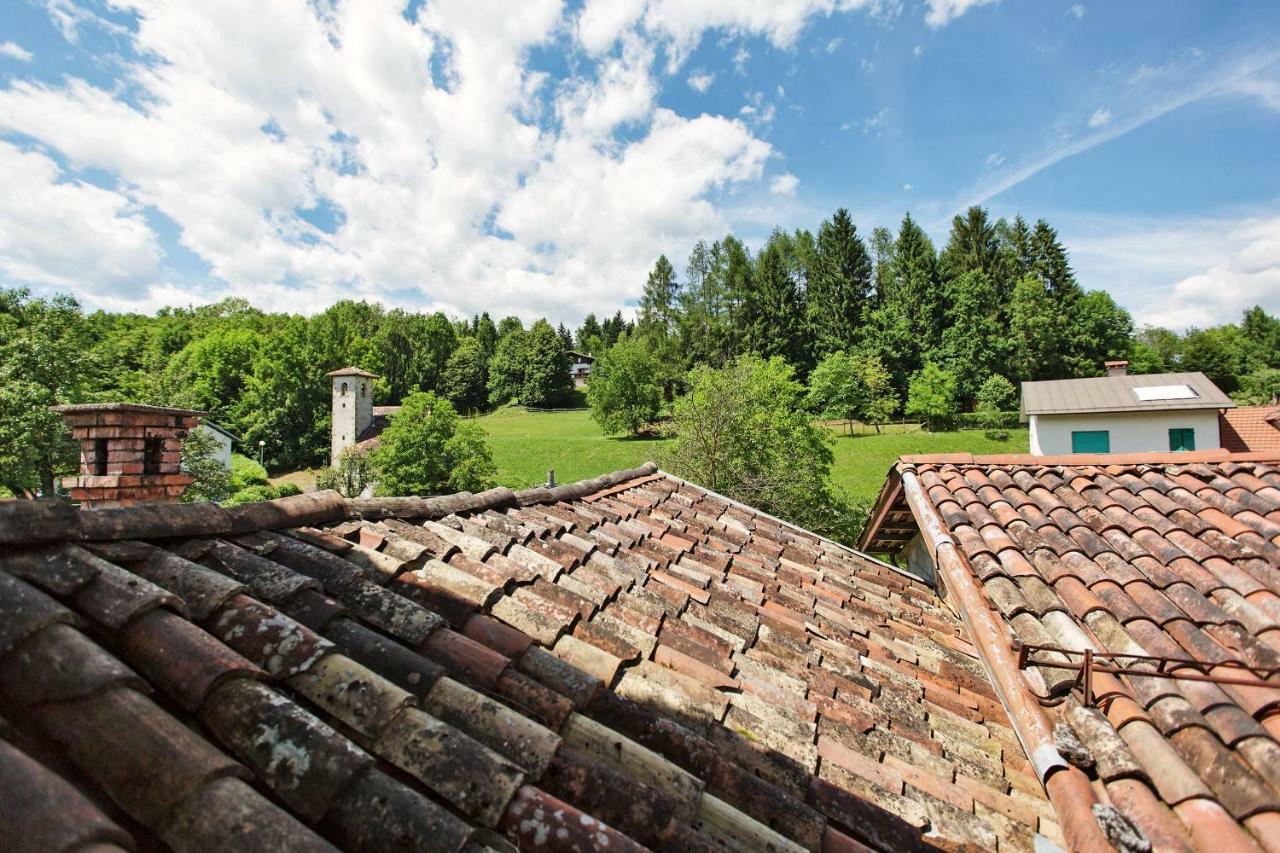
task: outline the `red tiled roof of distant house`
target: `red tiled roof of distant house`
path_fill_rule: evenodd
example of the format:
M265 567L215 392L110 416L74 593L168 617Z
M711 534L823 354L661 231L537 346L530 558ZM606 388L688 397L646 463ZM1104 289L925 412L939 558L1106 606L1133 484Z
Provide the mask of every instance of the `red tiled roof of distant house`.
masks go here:
M1226 410L1220 416L1220 437L1223 448L1233 452L1265 451L1270 452L1280 451L1280 405L1265 406L1247 406Z
M1150 671L1154 664L1127 655L1146 655L1173 661L1168 671L1223 680L1200 680L1094 673L1092 705L1084 705L1075 670L1033 666L1025 672L1024 688L1053 697L1052 713L1086 749L1097 791L1138 827L1155 849L1280 849L1280 466L1280 453L1232 454L1220 450L1172 454L974 457L967 454L905 457L894 467L862 537L862 547L875 552L896 552L922 528L938 530L938 555L956 555L1002 620L1007 641L1072 650L1073 654L1033 653L1031 661L1081 662L1083 649L1120 655L1098 661Z
M1058 822L963 626L931 588L888 565L647 467L568 486L427 498L344 500L329 491L229 509L200 504L84 512L53 504L15 501L0 507L0 710L1 837L9 848L60 849L94 841L178 848L391 847L419 844L457 850L493 829L524 849L824 849L1032 849L1037 833L1062 843Z

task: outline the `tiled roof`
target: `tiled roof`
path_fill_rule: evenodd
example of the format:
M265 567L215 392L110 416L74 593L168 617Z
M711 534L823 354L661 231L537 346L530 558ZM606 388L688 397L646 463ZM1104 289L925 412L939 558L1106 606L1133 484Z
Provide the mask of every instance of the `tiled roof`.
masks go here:
M399 412L401 408L400 406L373 406L372 411L372 418L369 424L361 432L357 438L357 444L367 450L377 446L379 437L389 424L391 416Z
M939 560L953 556L981 585L988 606L1002 618L1006 643L1058 647L1078 654L1032 653L1031 660L1079 664L1083 651L1119 654L1098 663L1150 672L1155 665L1133 654L1175 660L1166 668L1187 678L1166 678L1093 671L1092 702L1085 701L1075 670L1031 666L1022 686L1045 697L1060 737L1083 744L1082 763L1099 791L1159 849L1280 849L1280 485L1278 455L1213 452L1136 457L907 457L895 467L861 541L870 551L897 551L918 529L932 540Z
M178 849L462 848L469 842L501 848L496 832L525 849L826 850L1031 849L1036 833L1061 841L1055 816L963 628L931 588L886 565L647 467L569 486L433 498L343 500L330 491L235 508L188 505L83 512L25 501L0 506L0 715L0 848L59 849L96 841L150 848L157 840Z
M1233 452L1264 451L1275 452L1280 451L1280 405L1265 406L1246 406L1224 411L1220 416L1220 435L1222 447Z

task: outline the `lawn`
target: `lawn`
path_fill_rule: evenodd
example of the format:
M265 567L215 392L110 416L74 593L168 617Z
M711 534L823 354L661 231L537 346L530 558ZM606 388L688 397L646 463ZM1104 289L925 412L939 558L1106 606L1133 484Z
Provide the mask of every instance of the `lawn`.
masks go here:
M489 436L489 444L499 471L498 482L517 490L545 482L547 468L555 469L557 482L565 483L637 465L659 456L666 442L658 439L633 439L604 436L586 409L541 414L508 408L478 419ZM895 434L850 436L837 433L834 449L833 481L856 499L870 501L875 498L893 461L900 455L952 452L970 452L978 454L1027 452L1028 438L1027 430L1011 430L1007 442L988 439L980 429L955 432L929 433L919 431Z
M482 417L478 421L489 435L489 445L498 468L498 483L518 490L545 483L547 469L554 469L557 482L568 483L613 471L637 466L658 456L667 441L656 439L637 439L604 436L586 409L537 414L510 407Z
M971 430L931 433L920 431L898 434L850 436L838 433L834 447L835 460L832 471L833 482L845 489L854 499L874 501L893 462L900 456L906 455L957 452L980 454L1027 453L1029 446L1028 430L1008 430L1009 439L1002 441L987 438L982 430Z

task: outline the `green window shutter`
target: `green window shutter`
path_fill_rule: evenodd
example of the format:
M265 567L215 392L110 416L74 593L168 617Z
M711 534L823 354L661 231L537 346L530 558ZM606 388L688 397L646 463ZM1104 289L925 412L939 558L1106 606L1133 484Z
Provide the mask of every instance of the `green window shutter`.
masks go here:
M1110 453L1109 431L1100 430L1098 431L1075 431L1071 432L1072 453Z
M1173 428L1169 430L1169 447L1171 451L1191 451L1195 450L1194 428Z

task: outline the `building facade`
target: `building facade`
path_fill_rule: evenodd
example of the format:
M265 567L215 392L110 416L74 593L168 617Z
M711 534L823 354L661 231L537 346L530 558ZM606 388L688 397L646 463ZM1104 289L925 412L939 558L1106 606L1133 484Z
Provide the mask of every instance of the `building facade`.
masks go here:
M331 435L331 465L336 466L340 455L343 450L359 442L362 434L373 422L373 395L372 382L378 375L353 366L327 373L332 382Z

